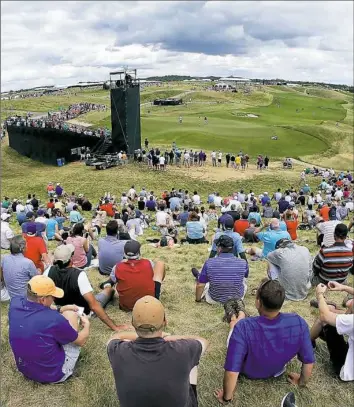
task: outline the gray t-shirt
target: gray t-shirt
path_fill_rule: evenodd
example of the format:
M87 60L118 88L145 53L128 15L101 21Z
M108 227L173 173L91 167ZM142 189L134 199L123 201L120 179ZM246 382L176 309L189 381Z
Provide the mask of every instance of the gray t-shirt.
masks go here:
M310 282L312 271L312 258L309 251L306 247L295 245L297 244L291 244L290 246L272 251L267 256L268 261L279 268L278 280L285 290L286 298L293 301L299 301L305 299L307 296L309 288L311 287Z
M11 298L16 297L26 297L27 289L27 285L30 279L35 275L39 274L37 270L33 261L23 256L24 255L20 253L15 255L10 254L3 257L1 261L1 266L6 287L8 291Z
M202 344L196 340L186 340L166 341L162 338L151 338L147 339L139 338L134 341L113 340L109 342L107 350L109 359L114 375L117 393L121 406L128 407L142 406L147 407L197 407L198 403L189 381L189 375L194 366L198 366L202 351Z
M115 265L123 260L124 254L124 248L126 241L124 240L119 240L113 236L107 236L104 238L100 238L98 242L98 246L99 268L102 273L108 275L111 273L112 269Z

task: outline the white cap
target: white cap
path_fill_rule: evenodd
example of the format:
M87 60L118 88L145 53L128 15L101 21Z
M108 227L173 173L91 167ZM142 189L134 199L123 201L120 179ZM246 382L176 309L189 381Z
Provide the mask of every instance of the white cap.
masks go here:
M21 212L25 210L25 207L22 205L18 205L18 210Z
M268 195L268 192L264 192L264 195Z
M9 217L10 219L11 215L7 213L2 213L1 216L1 220L6 221Z

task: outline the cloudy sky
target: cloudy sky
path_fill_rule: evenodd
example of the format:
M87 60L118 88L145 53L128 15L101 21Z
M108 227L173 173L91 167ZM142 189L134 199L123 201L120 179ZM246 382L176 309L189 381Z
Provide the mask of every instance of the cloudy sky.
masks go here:
M198 76L242 76L252 78L281 78L291 80L316 81L353 84L353 1L273 1L202 1L159 2L139 1L111 2L82 1L64 2L1 1L1 91L44 85L62 85L91 80L106 80L110 71L126 65L132 68L138 68L139 77L170 74Z

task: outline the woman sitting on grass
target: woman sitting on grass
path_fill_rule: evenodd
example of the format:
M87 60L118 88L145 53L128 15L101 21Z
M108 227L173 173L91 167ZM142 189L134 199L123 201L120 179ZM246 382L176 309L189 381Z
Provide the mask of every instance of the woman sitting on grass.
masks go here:
M197 213L193 211L193 212L190 213L189 218L186 224L186 230L187 236L185 240L183 241L186 241L191 244L197 244L208 243L208 242L205 238L204 233L205 235L205 229L201 223L199 217Z

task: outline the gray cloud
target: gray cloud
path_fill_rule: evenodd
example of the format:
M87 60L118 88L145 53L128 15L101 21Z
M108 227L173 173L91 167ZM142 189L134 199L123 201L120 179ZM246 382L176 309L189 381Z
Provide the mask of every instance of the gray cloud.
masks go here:
M154 2L139 1L131 2L18 2L2 1L1 6L1 39L2 55L1 80L2 90L23 87L23 83L28 83L28 87L48 83L61 83L83 80L104 80L112 69L125 65L138 68L140 75L186 74L198 76L211 75L240 75L252 77L282 77L288 79L349 83L353 82L353 2L298 2L294 1L280 2L256 1L230 2L198 2L194 1Z

